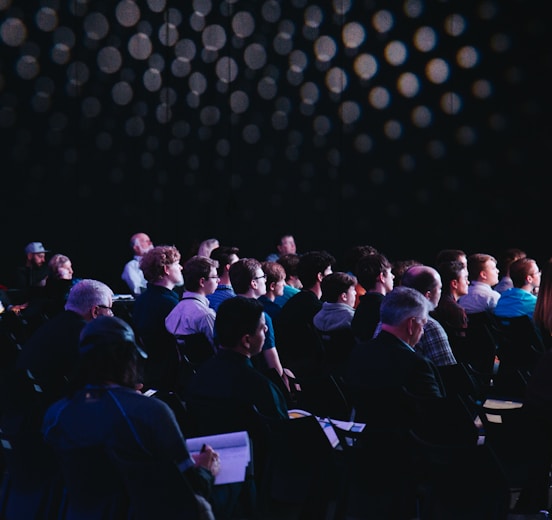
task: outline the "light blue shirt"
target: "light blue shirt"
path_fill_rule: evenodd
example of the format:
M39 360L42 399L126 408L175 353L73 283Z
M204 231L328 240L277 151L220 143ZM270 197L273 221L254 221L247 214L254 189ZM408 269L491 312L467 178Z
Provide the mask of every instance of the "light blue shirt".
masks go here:
M494 310L495 315L501 317L516 317L526 315L532 319L537 299L537 297L525 290L518 288L511 288L503 292Z

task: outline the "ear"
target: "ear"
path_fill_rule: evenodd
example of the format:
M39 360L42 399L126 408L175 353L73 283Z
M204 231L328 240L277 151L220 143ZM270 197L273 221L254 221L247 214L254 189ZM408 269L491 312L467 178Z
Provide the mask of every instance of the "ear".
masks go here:
M276 282L271 282L269 286L269 290L273 292L274 290L275 292Z
M317 275L318 282L321 282L323 280L324 276L325 275L321 272L320 271Z
M451 280L450 284L452 289L456 290L458 287L459 281L457 280Z
M201 277L199 280L199 286L203 288L205 285L206 279L205 277Z
M344 303L345 302L347 301L347 294L348 293L344 292L339 295L339 301Z

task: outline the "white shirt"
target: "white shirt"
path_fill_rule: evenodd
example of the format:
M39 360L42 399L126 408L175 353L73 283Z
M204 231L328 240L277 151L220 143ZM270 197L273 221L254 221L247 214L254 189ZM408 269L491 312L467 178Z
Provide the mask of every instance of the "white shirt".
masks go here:
M142 271L139 267L141 256L136 256L125 265L121 277L125 282L133 295L137 296L147 289L147 282Z

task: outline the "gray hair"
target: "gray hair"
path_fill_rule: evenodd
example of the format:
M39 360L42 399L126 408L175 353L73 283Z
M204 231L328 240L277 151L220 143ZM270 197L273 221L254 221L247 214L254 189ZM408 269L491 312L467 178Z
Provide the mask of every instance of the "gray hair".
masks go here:
M429 311L433 308L428 299L418 291L412 288L402 286L398 286L386 295L383 300L380 309L381 322L388 325L397 326L405 320L414 317L423 319L427 319Z
M108 305L113 296L113 291L105 283L91 279L83 279L74 285L70 291L65 306L65 310L74 311L81 315L88 313L95 305Z

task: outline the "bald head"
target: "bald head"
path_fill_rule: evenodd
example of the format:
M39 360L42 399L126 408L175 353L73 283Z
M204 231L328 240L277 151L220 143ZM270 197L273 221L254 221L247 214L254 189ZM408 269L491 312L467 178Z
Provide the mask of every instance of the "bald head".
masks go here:
M424 265L412 265L404 274L402 280L402 285L408 287L418 290L421 293L432 303L434 307L438 305L441 295L442 284L440 275L437 270L432 267Z

